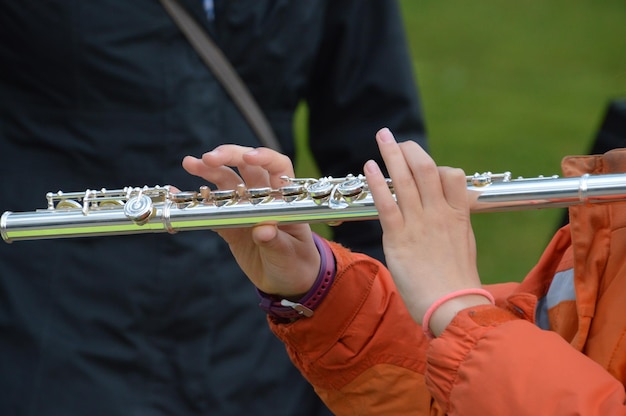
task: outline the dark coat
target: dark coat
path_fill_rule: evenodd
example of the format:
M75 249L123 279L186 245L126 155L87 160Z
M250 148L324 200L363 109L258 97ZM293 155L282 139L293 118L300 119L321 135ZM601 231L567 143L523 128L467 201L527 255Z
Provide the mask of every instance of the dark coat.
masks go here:
M282 344L269 332L253 288L234 262L227 246L209 230L172 235L160 234L17 243L0 245L0 413L8 415L229 415L233 414L314 415L326 413L314 394L288 360ZM171 184L194 190L202 183L182 170L181 159L189 154L198 156L223 142L255 146L260 144L218 82L203 64L157 0L100 0L96 1L42 0L0 0L0 204L0 211L28 211L45 207L45 192ZM322 175L342 176L360 172L363 162L378 155L373 134L387 125L400 137L423 140L423 126L398 7L394 1L326 0L308 1L264 0L216 1L216 21L208 22L200 0L181 0L215 37L263 108L287 153L293 157L293 115L299 103L306 100L310 117L309 141ZM335 239L355 249L380 253L380 233L376 222L339 226Z

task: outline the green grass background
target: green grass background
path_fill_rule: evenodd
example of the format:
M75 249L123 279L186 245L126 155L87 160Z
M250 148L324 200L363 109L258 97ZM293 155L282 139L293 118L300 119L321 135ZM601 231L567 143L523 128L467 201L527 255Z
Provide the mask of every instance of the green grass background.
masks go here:
M460 0L400 0L401 6L427 125L431 153L438 164L462 167L467 173L511 171L515 177L560 174L560 160L564 155L588 153L610 98L626 97L626 0L525 0L517 2L490 0L475 2ZM548 209L534 211L474 214L472 218L477 241L479 271L484 282L521 280L536 262L562 217L562 210ZM300 174L319 174L306 151L306 109L302 108L297 117L296 128L300 151L296 162Z

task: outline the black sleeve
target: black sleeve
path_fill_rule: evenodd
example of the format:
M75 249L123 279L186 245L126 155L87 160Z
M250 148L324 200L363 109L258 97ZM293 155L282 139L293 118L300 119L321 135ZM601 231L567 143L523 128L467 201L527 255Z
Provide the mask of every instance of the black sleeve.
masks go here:
M374 138L376 131L383 127L389 127L398 140L414 140L426 147L425 129L409 51L398 4L395 0L362 1L358 0L334 0L329 2L324 38L307 94L307 101L309 113L309 140L311 149L322 175L340 177L350 173L357 174L362 172L363 164L369 159L375 159L383 167ZM378 221L345 223L334 229L334 239L353 250L365 252L382 260L381 231Z

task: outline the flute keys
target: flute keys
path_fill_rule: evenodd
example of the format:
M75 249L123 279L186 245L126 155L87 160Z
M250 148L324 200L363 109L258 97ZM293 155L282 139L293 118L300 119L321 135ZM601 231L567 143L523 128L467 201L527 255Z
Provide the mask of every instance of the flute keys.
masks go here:
M343 198L347 203L352 203L356 201L363 195L364 195L363 191L365 186L364 182L358 178L354 178L348 180L341 183L337 186L337 191Z
M154 208L152 200L150 197L144 194L139 194L128 199L124 206L124 215L138 225L142 225L148 222L153 212Z
M249 200L252 205L256 205L260 203L269 202L272 198L271 193L273 188L265 187L260 188L251 188L247 189L245 193L245 197Z
M82 204L74 200L69 199L65 199L57 203L56 208L57 209L77 209L82 208Z
M118 208L123 205L123 202L119 200L107 200L100 202L98 205L99 208L103 208L112 209Z
M489 185L493 183L502 182L511 182L511 172L506 171L508 172L498 173L495 174L491 172L477 173L471 176L466 176L467 181L468 185L476 187L481 187Z
M210 192L210 199L215 205L219 207L224 206L228 204L237 200L238 195L237 190L215 190Z
M177 204L181 204L190 203L195 201L197 196L197 193L189 191L182 191L184 192L171 193L170 198L173 202Z
M211 189L207 186L204 185L199 188L199 192L201 199L202 197L202 202L207 202L210 200L211 196Z
M300 200L306 197L306 189L303 185L297 184L292 185L287 185L280 188L279 189L280 192L284 201L289 203L295 201Z
M335 185L333 183L326 181L319 181L308 185L307 190L311 198L315 203L319 205L329 200L329 198Z
M198 193L190 191L183 191L169 194L169 199L175 204L177 208L181 209L192 206L197 202Z

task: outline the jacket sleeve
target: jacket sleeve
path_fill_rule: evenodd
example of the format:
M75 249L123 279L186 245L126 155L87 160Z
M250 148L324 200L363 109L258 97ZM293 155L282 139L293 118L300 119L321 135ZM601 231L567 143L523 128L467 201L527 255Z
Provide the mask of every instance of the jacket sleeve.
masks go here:
M492 306L466 309L460 312L440 337L432 341L427 353L426 383L439 404L450 414L463 414L470 408L472 414L536 415L540 414L561 415L626 415L624 386L599 365L570 346L562 337L551 331L545 331L503 309Z
M426 364L425 353L428 344L420 328L409 315L387 271L380 263L360 254L353 253L336 244L332 244L337 264L337 274L330 291L311 318L304 318L289 324L280 324L270 320L270 325L275 334L283 341L292 360L334 414L339 416L371 414L384 415L442 415L440 408L434 403L425 385L424 373Z
M424 122L402 19L396 0L374 1L348 0L333 0L328 2L324 33L305 95L309 113L309 145L321 174L327 176L342 177L350 173L360 174L367 159L375 159L383 166L374 138L377 130L384 127L390 128L399 140L412 139L426 147ZM348 222L334 228L333 240L383 261L380 224L372 221L358 223Z
M508 310L505 299L517 285L511 284L488 286L497 299L497 306L482 306L461 311L439 338L429 342L418 325L411 318L394 286L391 276L382 264L364 255L354 253L336 244L332 244L337 264L337 274L331 290L311 318L304 318L289 324L280 324L270 320L271 329L285 344L292 360L335 415L387 414L401 415L488 414L527 415L548 414L613 415L626 414L624 386L599 365L573 348L556 333L542 330L532 323Z

